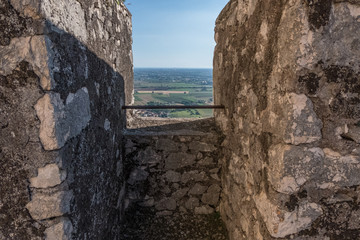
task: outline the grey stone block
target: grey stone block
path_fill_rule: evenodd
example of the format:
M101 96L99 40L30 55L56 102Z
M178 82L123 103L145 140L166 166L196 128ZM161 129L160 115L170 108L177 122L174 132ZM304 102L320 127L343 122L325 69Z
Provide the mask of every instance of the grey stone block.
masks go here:
M167 199L163 199L159 201L159 202L155 204L155 208L158 210L170 210L172 211L176 209L177 205L176 200L171 198L165 198Z
M188 199L185 203L185 207L190 210L193 210L194 208L199 206L199 199L197 198L192 197Z
M169 170L171 169L175 170L176 169L182 168L184 167L193 165L195 162L195 158L197 158L193 155L185 153L171 153L165 160L165 169Z
M196 207L195 210L195 214L204 215L206 215L214 213L214 209L209 206L202 206L200 207Z
M204 186L198 183L196 183L190 190L188 193L190 195L200 195L204 193L208 188L207 186Z

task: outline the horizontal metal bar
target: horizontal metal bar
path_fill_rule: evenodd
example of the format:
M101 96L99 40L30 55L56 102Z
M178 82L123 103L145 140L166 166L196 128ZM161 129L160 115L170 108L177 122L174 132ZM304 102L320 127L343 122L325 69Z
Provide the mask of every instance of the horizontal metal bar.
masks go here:
M122 106L122 109L222 109L226 108L222 105L157 105L153 106L145 105L139 105L135 106L133 105L130 105L126 106Z

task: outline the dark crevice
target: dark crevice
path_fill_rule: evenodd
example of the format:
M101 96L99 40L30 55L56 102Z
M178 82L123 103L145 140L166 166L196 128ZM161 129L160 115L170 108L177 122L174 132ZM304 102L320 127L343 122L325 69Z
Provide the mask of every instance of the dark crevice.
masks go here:
M3 125L2 124L1 129L4 129L8 127L9 125L9 123L7 123Z
M356 142L354 139L349 136L345 134L343 134L339 135L343 138L342 139L350 141Z
M306 5L308 6L308 20L310 24L310 28L313 32L321 27L322 27L327 25L329 21L332 5L332 0L304 0Z
M299 207L299 201L297 197L296 197L293 193L290 197L289 201L285 203L285 205L291 213L293 211L298 207Z
M298 82L303 85L305 85L307 92L311 95L312 95L316 94L318 89L319 89L319 84L321 77L317 76L315 73L309 73L309 74L302 76L299 77Z

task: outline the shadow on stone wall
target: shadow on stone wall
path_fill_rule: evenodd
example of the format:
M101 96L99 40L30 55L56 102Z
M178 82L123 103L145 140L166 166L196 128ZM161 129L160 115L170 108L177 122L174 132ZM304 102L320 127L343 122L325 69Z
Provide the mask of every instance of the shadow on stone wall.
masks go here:
M217 130L213 118L205 119L128 130L124 131L125 143L125 173L127 184L127 204L134 204L143 207L154 207L159 212L164 211L170 215L172 211L179 212L193 212L196 207L196 212L205 212L212 213L217 206L221 190L220 183L220 174L221 170L219 165L221 136ZM161 120L159 124L164 123Z
M126 178L126 196L125 201L127 221L123 230L126 234L134 233L133 227L140 226L136 236L146 233L147 238L133 238L137 239L178 239L176 232L183 232L182 238L187 239L211 239L225 239L226 232L222 225L218 214L221 191L221 148L222 136L218 131L213 118L197 120L184 119L185 122L159 119L156 127L156 120L150 118L148 124L152 126L146 126L146 118L142 118L139 124L132 122L136 126L144 126L136 129L127 129L124 133L125 150L124 171ZM163 226L164 234L156 237L157 225L159 221L166 222L171 226L176 222L175 227L182 230L168 230L169 226ZM199 218L201 223L197 230L192 231ZM209 227L209 223L216 225L205 231L203 226ZM156 226L154 230L149 228Z
M26 31L7 35L9 41L1 41L4 46L0 46L1 65L0 74L0 160L2 180L0 184L1 199L0 204L0 239L38 239L45 234L48 238L52 236L71 236L75 239L115 239L122 214L122 200L124 196L124 181L121 152L122 130L125 125L125 116L121 111L121 107L124 103L124 81L123 77L76 38L55 26L50 21L45 21L44 35L34 35Z

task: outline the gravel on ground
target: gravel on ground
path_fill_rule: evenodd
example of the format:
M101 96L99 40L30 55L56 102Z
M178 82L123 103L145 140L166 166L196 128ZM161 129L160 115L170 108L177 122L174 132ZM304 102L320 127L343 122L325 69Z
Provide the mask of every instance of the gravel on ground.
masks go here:
M155 210L150 208L141 208L137 207L137 208L127 210L121 229L121 239L126 240L228 240L227 232L225 226L220 217L219 213L215 213L208 215L192 215L188 213L177 213L167 216L161 216L157 215Z

